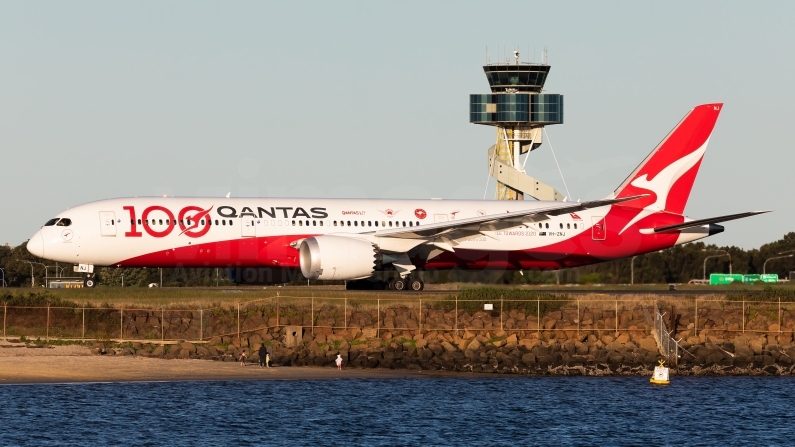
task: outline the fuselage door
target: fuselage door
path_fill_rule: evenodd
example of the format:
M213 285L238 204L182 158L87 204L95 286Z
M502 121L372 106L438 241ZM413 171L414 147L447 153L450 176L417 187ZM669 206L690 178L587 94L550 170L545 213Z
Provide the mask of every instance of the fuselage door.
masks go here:
M599 241L605 240L606 236L606 227L604 217L600 216L592 216L592 239Z
M241 229L243 237L255 237L256 233L255 218L250 216L246 216L241 219Z
M102 236L115 237L117 233L116 231L115 218L115 213L108 211L104 211L99 213L100 217L101 233Z

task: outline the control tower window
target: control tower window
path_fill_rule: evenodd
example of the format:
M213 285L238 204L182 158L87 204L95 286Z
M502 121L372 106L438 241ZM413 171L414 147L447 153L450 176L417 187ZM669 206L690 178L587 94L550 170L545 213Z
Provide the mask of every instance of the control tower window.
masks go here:
M55 225L55 223L60 219L58 218L54 218L49 220L43 225L46 226L51 226Z
M56 226L62 226L66 227L70 226L72 222L70 219L66 218L62 218L57 222Z

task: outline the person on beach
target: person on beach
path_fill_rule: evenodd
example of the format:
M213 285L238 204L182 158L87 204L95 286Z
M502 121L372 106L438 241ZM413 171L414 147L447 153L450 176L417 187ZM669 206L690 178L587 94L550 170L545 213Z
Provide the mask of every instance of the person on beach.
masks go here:
M270 368L270 354L268 353L266 353L265 360L265 364L267 368Z
M261 345L258 351L259 357L259 366L262 367L267 365L267 359L266 361L267 353L267 349L264 344L262 345Z
M246 351L243 351L239 359L240 363L240 366L245 366L245 362L247 357Z
M338 370L342 370L342 366L343 360L340 354L338 354L336 360L335 360L337 367Z

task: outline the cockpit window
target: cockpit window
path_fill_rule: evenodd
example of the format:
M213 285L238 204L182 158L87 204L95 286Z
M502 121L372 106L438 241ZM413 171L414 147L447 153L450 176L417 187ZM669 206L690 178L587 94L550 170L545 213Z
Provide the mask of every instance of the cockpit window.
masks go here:
M62 218L57 222L56 226L70 226L72 222L71 223L71 219L66 218Z
M46 226L51 226L55 225L55 223L60 219L58 218L54 218L49 220L43 225Z

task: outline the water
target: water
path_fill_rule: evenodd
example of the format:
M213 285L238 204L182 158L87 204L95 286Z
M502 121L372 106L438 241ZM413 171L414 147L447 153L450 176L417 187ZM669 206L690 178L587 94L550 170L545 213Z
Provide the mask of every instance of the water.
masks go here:
M308 381L115 383L0 386L0 445L55 445L90 446L126 444L137 445L405 445L739 445L792 445L795 432L795 380L787 378L729 377L674 377L671 387L650 387L647 378L563 378L482 378L322 380Z

